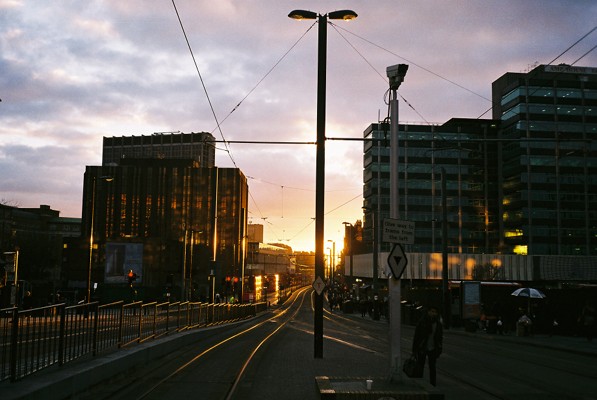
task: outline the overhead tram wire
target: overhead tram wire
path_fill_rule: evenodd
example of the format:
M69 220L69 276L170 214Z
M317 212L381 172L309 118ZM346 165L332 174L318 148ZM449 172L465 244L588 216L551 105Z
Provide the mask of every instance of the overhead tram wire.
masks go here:
M414 65L438 77L486 100L492 103L491 107L476 119L479 119L488 112L493 109L493 101L461 85L411 61L360 36L351 32L345 28L331 23L334 28L340 35L367 63L378 75L385 79L372 65L338 30L338 28L364 41ZM548 63L551 64L596 30L597 30L597 25L570 46L565 51ZM352 140L365 141L369 140L374 142L377 141L385 141L386 139L373 139L360 138L356 139L348 138L326 138L326 140ZM506 141L506 139L466 139L470 142L486 142L491 141L495 142ZM432 125L400 94L399 94L403 101L425 121L428 125ZM596 45L570 65L574 65L597 47ZM543 140L538 138L528 138L528 140L552 142L554 139L547 139ZM447 140L440 135L440 139ZM577 140L580 142L586 141L584 140ZM525 140L523 137L518 140Z
M565 50L557 56L552 60L545 65L550 65L569 51L592 33L597 30L597 25L591 29L591 30L576 41ZM597 45L591 49L576 60L569 66L575 65L579 61L595 49ZM486 114L493 109L493 103L490 108L481 114L477 119L482 118ZM528 95L533 95L538 89L535 90ZM561 72L556 74L557 77Z
M552 63L562 56L587 37L588 36L596 30L597 30L597 26L594 26L588 33L584 35L579 39L551 61L548 63L550 64ZM577 62L593 50L596 48L594 46L590 51L586 53L574 62L573 64Z
M384 77L369 61L337 28L350 32L345 29L341 28L337 25L330 22L332 26L336 31L346 42L373 70L386 84L387 82L387 77ZM399 92L398 94L407 105L428 125L432 125L409 101L402 96ZM388 115L389 113L389 103L386 98L390 90L389 87L384 96L384 101L388 106Z
M590 53L597 48L597 45L596 45L593 47L579 58L572 63L571 65L574 65L579 61Z
M342 30L372 45L407 62L433 75L454 85L466 91L487 101L492 102L492 100L470 89L435 72L412 61L393 52L361 36L356 34L341 26L333 25L334 27Z
M299 38L278 60L268 71L240 101L236 105L219 124L217 127L213 129L211 133L212 133L232 115L240 106L257 88L273 71L286 57L317 23L315 21Z
M226 141L219 122L208 93L197 63L191 46L179 13L176 5L174 0L171 0L175 11L188 48L190 52L193 61L200 80L205 94L207 98L211 110L218 129L222 138L221 142L225 144L226 149L224 149L227 153L233 164L237 169L238 167L228 146L228 142ZM249 192L249 196L253 201L258 211L262 215L261 211L258 206L251 192Z
M171 1L176 14L184 37L206 96L213 116L216 123L216 127L212 132L217 129L222 137L222 141L217 141L225 144L225 149L221 149L222 151L226 151L230 159L235 167L238 168L228 144L232 142L225 139L221 126L221 122L219 122L205 84L200 71L183 23L179 12L174 0ZM315 24L314 22L303 34L278 61L274 65L230 112L222 121L222 123L232 114L265 79L296 46L313 27ZM284 142L286 143L279 142L271 144L315 144L315 142ZM261 215L262 214L251 192L249 192L249 197L252 199L255 206ZM238 141L235 143L250 143L245 141ZM252 143L258 144L258 142L249 142Z
M184 37L200 80L214 119L216 122L220 135L224 141L227 150L226 150L234 166L238 168L224 137L224 135L222 131L216 114L208 92L203 79L191 46L181 18L175 3L175 0L171 0L175 11Z

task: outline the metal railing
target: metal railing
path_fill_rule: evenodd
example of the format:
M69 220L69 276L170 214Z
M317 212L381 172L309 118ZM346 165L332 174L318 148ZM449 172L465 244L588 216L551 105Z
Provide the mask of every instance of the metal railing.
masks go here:
M240 304L220 304L192 302L160 303L144 303L140 302L126 303L121 301L108 304L88 303L71 306L59 304L33 309L23 310L16 308L0 309L0 381L6 380L17 381L35 372L54 365L60 365L87 356L93 356L137 343L148 341L171 333L218 324L228 323L251 317L266 309L266 303Z

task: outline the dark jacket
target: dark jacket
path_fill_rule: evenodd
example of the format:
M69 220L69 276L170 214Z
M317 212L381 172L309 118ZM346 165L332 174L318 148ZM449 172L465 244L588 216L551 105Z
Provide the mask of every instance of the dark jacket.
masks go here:
M432 331L433 322L429 316L425 314L419 321L416 327L413 340L412 353L414 354L418 354L427 352L427 341ZM439 317L436 321L436 326L435 333L433 336L433 344L435 356L439 356L442 352L443 348L443 328Z

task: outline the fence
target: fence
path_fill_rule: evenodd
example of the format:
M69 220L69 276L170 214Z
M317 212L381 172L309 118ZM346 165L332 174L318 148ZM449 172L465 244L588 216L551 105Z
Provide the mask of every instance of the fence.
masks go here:
M12 308L0 310L0 381L6 380L17 381L35 372L54 365L60 365L87 356L91 356L160 337L175 332L212 325L231 322L254 316L267 308L265 303L243 304L221 304L188 302L166 303L144 303L140 302L126 303L121 301L102 305L96 302L69 306L58 304L35 309L23 310Z

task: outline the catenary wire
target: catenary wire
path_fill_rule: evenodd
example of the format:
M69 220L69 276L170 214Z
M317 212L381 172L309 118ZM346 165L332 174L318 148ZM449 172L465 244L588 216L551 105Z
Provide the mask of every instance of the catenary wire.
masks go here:
M554 62L565 54L596 30L597 30L597 26L593 28L570 46L547 64L548 66ZM571 66L575 65L578 62L587 55L594 50L597 46L595 46L572 63ZM482 118L486 114L493 109L493 103L492 106L476 118L478 119ZM529 94L530 95L534 94L538 89L537 89ZM559 72L556 76L560 74Z
M414 62L391 51L369 40L346 29L346 28L334 25L336 27L376 47L405 61L433 75L454 85L466 91L487 101L492 102L492 100L467 88L466 87L435 72Z
M226 151L234 166L238 168L234 159L229 149L219 122L204 81L199 68L193 51L191 46L185 29L177 7L174 0L171 0L180 25L181 29L194 64L203 88L205 94L215 121L226 148Z
M296 46L307 34L315 25L314 22L300 37L278 60L256 84L247 93L226 116L219 124L220 125L224 123L240 106L257 88L273 71L286 57ZM216 130L219 126L212 130L212 134Z

